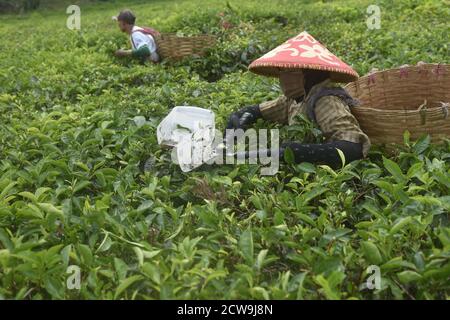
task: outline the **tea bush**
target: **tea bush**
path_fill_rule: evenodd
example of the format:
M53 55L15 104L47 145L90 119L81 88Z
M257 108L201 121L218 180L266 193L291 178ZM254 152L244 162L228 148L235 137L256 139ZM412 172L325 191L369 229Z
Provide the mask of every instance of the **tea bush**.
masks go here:
M279 96L277 80L257 76L245 71L249 62L305 28L362 75L374 67L381 69L421 61L448 63L448 9L441 0L378 1L382 14L381 30L369 30L365 23L368 1L303 1L285 0L263 5L257 1L207 1L194 0L82 4L82 31L67 30L65 8L42 9L22 16L0 16L0 271L0 299L170 299L174 298L191 299L448 299L450 268L449 190L450 186L449 140L440 145L431 144L428 136L412 142L405 132L405 142L392 153L374 146L368 159L352 163L337 171L307 163L282 165L277 176L260 177L258 165L206 166L187 174L170 162L170 153L157 145L155 127L174 105L193 105L214 110L219 128L223 128L228 114L237 108ZM136 11L139 25L151 25L163 31L187 34L210 33L218 36L218 45L202 59L191 58L181 62L144 65L112 57L114 50L129 44L110 18L125 6ZM66 285L69 265L77 265L81 271L81 290L70 290ZM370 265L381 267L381 288L372 291L365 287ZM312 126L282 128L283 137L304 137Z

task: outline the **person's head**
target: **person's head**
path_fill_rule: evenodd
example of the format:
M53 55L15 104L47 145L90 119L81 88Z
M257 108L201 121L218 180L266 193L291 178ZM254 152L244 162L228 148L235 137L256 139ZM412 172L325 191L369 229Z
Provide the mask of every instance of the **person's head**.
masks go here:
M132 28L135 24L136 18L134 14L129 10L122 10L117 17L118 25L121 31L127 33L131 33Z

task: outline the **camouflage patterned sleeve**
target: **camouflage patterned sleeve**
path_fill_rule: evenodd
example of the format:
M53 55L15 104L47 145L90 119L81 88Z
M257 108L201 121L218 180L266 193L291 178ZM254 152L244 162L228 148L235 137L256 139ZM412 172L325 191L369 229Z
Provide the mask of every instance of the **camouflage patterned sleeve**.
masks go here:
M270 101L264 102L259 105L261 113L264 119L268 121L277 122L283 124L288 124L288 116L290 100L284 96L280 96L279 98Z
M332 141L343 140L362 144L364 157L366 156L370 147L370 141L368 137L361 129L357 120L351 112L349 107L339 98L334 96L326 96L321 98L316 102L315 113L317 123L327 140Z

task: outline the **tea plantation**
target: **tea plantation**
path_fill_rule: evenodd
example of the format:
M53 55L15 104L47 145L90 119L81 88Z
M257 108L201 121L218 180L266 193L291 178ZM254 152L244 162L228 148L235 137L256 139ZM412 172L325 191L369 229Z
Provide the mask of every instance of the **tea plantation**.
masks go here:
M281 94L277 80L251 74L245 68L254 59L305 29L363 75L373 68L383 69L420 61L449 63L449 6L442 0L375 1L381 10L381 29L370 30L366 23L369 0L329 1L305 1L283 0L273 2L247 1L159 1L81 1L81 30L68 30L65 1L25 13L0 14L0 299L448 299L450 295L450 141L432 145L428 136L413 142L405 132L405 143L389 151L374 145L368 159L354 162L338 170L310 164L283 164L276 176L261 176L258 165L210 165L185 174L170 159L170 152L156 144L156 127L173 106L188 104L215 111L217 126L222 129L229 114L238 108L272 99ZM138 17L137 24L186 35L209 33L218 36L218 45L204 57L152 65L114 58L114 50L130 45L111 17L124 8L131 8ZM321 137L306 120L303 126L280 128L283 137L319 141ZM367 279L372 275L370 266L380 267L381 282L379 288L367 289ZM81 271L80 289L70 286L73 270ZM260 120L258 127L275 127Z

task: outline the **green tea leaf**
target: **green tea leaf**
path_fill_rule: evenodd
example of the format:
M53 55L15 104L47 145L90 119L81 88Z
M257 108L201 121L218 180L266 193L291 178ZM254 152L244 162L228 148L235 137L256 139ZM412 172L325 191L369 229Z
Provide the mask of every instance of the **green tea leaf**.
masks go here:
M139 275L135 275L130 277L129 277L121 281L115 292L114 299L116 299L128 288L135 283L143 279L143 276Z
M240 237L239 242L239 247L241 251L241 253L247 262L249 264L253 265L254 255L254 251L253 236L252 232L250 228L249 228L243 232Z
M415 282L423 278L422 277L422 276L416 272L408 270L406 271L404 271L397 273L398 279L399 277L400 282L407 284L408 283Z
M383 158L383 163L385 167L388 171L394 178L398 183L402 183L406 181L406 179L397 163L396 163L393 161L384 157Z
M377 247L373 242L367 241L362 241L361 245L365 258L372 264L378 265L383 262L381 261L383 260L379 251Z

